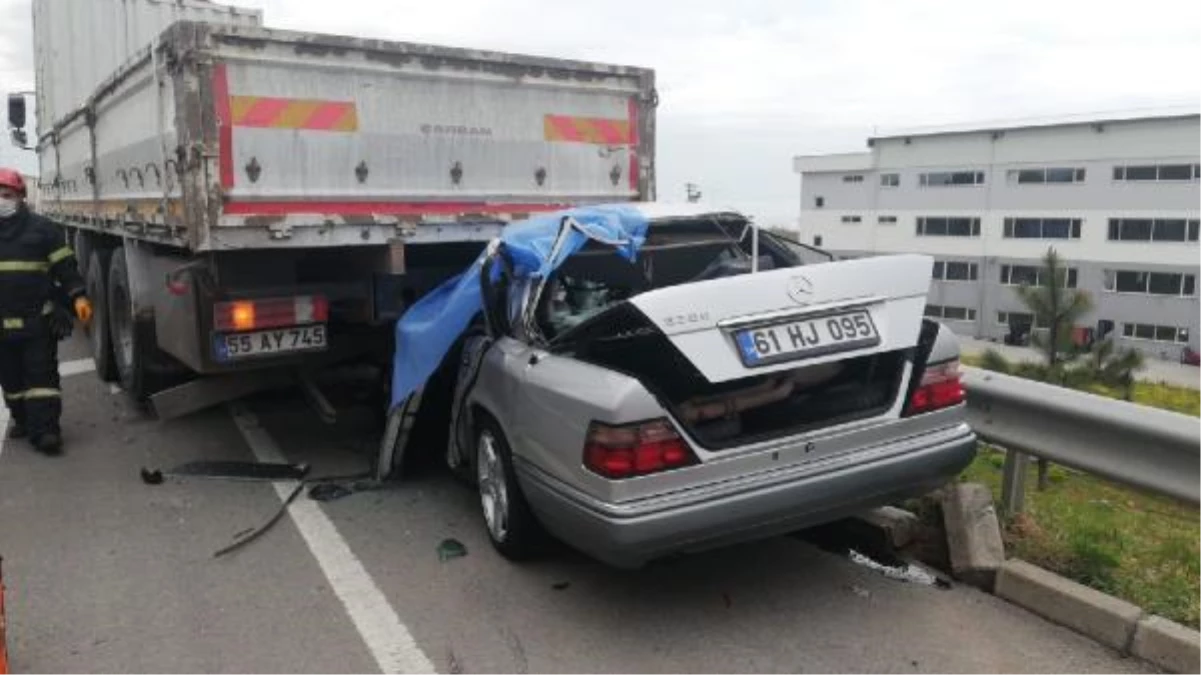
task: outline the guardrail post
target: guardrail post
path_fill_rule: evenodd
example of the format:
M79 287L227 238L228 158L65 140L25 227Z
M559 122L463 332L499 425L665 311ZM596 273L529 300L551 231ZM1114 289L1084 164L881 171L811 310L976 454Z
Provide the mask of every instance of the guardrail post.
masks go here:
M1003 471L1001 498L1001 509L1003 517L1010 518L1024 510L1025 485L1027 472L1028 459L1025 454L1007 448Z

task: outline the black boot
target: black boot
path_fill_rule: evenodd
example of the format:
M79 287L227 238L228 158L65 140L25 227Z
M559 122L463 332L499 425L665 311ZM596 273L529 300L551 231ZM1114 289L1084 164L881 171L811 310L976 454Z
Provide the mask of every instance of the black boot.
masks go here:
M19 422L13 421L7 432L7 438L13 440L26 438L28 436L28 432L25 426Z
M52 432L41 435L34 440L34 445L36 449L44 454L52 456L61 454L62 450L62 437L57 433Z

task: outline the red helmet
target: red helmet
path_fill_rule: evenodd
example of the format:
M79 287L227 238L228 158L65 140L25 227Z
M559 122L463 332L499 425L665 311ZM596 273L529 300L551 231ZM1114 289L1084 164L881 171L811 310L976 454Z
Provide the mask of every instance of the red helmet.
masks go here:
M0 168L0 187L7 187L19 193L22 198L27 197L27 189L25 181L20 173L12 169Z

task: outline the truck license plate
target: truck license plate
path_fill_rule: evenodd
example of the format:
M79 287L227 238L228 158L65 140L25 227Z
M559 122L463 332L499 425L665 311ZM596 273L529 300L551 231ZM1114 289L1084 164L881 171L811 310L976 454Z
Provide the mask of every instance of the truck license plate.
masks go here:
M750 367L876 346L881 342L870 313L863 309L850 312L787 322L738 331L734 336L744 365Z
M326 327L322 324L244 333L220 334L214 335L214 348L216 360L226 362L250 357L269 356L297 352L323 350L327 343Z

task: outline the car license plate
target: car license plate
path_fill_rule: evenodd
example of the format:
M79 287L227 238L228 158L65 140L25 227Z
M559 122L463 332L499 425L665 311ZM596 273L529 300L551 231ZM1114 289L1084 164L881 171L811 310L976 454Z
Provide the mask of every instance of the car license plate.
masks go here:
M880 343L879 335L869 312L865 309L837 314L785 322L738 331L734 335L744 365L751 367L875 346Z
M326 327L322 325L311 325L244 333L218 334L214 335L214 348L216 360L226 362L251 357L270 356L297 352L323 350L327 343Z

